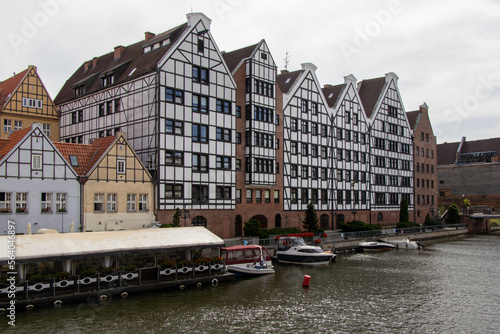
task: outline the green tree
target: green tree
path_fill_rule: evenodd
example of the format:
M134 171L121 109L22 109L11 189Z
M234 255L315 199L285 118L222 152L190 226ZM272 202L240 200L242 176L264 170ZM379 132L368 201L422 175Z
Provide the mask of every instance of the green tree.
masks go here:
M406 199L407 198L403 198L400 205L400 214L399 221L402 222L409 222L408 203Z
M180 209L178 208L177 207L174 215L172 219L172 226L175 227L179 227L180 225Z
M303 220L302 219L303 227L303 228L307 230L308 231L313 231L311 232L318 231L319 228L317 214L314 205L310 201L305 212L305 216Z
M449 206L447 215L445 219L447 225L448 224L458 224L459 222L459 209L457 205L455 203Z
M245 237L246 236L260 236L261 226L260 228L260 223L258 220L254 219L249 219L249 221L244 223L244 228L243 228Z

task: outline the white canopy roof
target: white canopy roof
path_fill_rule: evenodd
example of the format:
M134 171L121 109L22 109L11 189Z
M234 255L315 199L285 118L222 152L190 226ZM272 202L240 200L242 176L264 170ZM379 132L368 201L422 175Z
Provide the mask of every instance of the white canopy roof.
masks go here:
M50 260L66 259L93 256L100 256L117 254L190 249L201 248L214 248L224 246L224 241L204 227L180 227L176 228L165 228L100 232L50 234L16 235L15 244L15 263L23 263ZM0 236L0 260L0 264L5 264L9 260L8 249L9 241L8 236Z

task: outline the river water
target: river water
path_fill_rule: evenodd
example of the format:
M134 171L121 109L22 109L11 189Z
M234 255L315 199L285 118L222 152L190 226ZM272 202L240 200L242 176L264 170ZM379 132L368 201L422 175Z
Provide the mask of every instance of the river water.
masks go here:
M222 283L216 287L208 286L187 288L183 290L168 290L129 295L126 299L119 297L103 302L90 301L53 308L40 308L27 312L18 312L15 330L8 325L5 316L0 324L0 332L7 333L206 333L500 333L500 240L500 236L479 236L475 237L463 237L424 243L427 247L422 250L397 250L381 253L356 253L340 254L334 264L324 269L290 265L277 265L276 274ZM310 288L302 288L303 275L311 275Z

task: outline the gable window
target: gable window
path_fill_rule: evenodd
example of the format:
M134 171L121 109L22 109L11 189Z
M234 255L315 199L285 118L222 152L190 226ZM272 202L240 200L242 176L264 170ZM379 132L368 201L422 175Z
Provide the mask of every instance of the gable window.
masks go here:
M148 211L148 195L146 194L139 194L139 211Z
M125 174L126 167L126 163L125 159L118 159L117 162L117 173L120 174Z
M393 117L397 117L397 108L393 106L388 106L388 112L389 116Z
M12 196L10 192L0 192L0 213L10 213L11 211L11 196Z
M197 45L197 51L198 53L202 53L203 55L204 51L204 40L202 38L198 38Z
M27 208L28 200L28 193L26 192L17 192L16 195L16 212L19 213L24 213L28 212Z
M52 193L41 193L41 212L52 212Z
M35 170L41 170L42 168L42 155L40 154L32 154L32 169Z
M107 194L107 211L110 212L116 212L117 210L116 206L117 198L117 194Z
M165 157L165 164L168 165L173 165L182 166L183 164L183 152L180 151L166 150Z
M10 133L12 130L12 120L4 119L4 133Z
M193 81L196 82L204 84L208 84L209 78L209 71L208 69L196 66L193 66L192 69L192 73Z
M41 109L43 105L42 100L30 98L22 98L22 106L25 107L30 107L34 108Z
M267 60L267 54L265 52L261 52L261 59L266 60Z
M318 107L318 103L314 102L311 103L312 110L312 114L317 114L319 109Z
M130 212L135 212L136 210L136 194L127 194L127 211Z
M100 193L96 193L94 196L94 212L104 212L104 194Z
M307 112L308 110L308 101L304 99L301 99L301 111L303 112Z

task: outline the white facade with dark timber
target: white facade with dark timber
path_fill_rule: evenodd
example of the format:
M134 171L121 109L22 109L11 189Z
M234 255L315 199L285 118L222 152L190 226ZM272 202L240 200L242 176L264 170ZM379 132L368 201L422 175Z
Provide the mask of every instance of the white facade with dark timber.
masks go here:
M161 34L146 33L144 41L125 47L119 46L111 53L86 62L68 81L55 100L61 109L61 139L69 142L86 143L94 138L107 136L121 131L126 133L129 143L154 177L156 184L156 206L158 210L172 210L177 208L196 209L235 209L235 83L210 32L211 20L201 13L189 13L187 17L187 22ZM206 226L206 221L200 217L199 223Z
M386 221L397 222L399 217L395 217L399 210L401 201L406 198L409 205L409 210L413 210L413 137L398 88L398 77L393 73L387 73L385 77L361 81L358 88L364 107L371 124L370 132L371 146L370 150L371 166L371 210L376 215L376 221L380 223ZM392 211L396 212L392 216L384 215L383 211Z
M41 124L34 123L31 128L27 128L13 132L0 146L0 234L7 234L8 230L7 222L12 220L15 224L15 233L27 233L28 224L31 224L33 233L42 228L54 229L60 232L70 232L71 221L75 232L79 232L80 212L80 184L75 171L68 163L44 132Z
M325 86L322 91L331 109L332 121L335 126L332 134L334 143L333 147L334 153L333 165L334 185L334 205L337 221L344 221L345 216L343 212L365 211L370 209L370 149L369 126L357 89L356 79L352 74L344 78L344 84L333 86Z
M283 95L283 175L284 179L283 190L284 195L283 206L285 211L305 211L309 202L313 203L317 211L330 211L332 207L332 192L333 186L331 156L332 141L331 130L331 122L327 105L315 73L317 67L310 63L304 63L300 71L280 74L278 79Z

